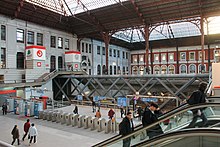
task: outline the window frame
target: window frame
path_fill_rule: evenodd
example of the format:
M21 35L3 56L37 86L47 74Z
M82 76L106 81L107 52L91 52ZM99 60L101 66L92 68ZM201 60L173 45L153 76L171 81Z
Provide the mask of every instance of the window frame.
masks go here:
M43 46L43 34L41 33L37 33L37 45L39 45Z
M58 49L63 49L63 38L62 37L58 37Z
M32 44L33 45L35 41L35 35L33 31L28 31L27 34L27 44ZM32 39L32 42L28 40L30 40L31 40ZM31 38L31 39L30 39L30 38Z
M6 40L6 26L5 25L1 25L1 40Z
M50 39L50 47L56 48L56 36L51 36Z
M69 43L70 45L69 41L71 41L67 38L65 38L65 41L64 46L65 50L69 50Z
M16 41L19 43L24 43L24 29L17 28L16 33ZM20 35L21 35L21 36L20 37Z

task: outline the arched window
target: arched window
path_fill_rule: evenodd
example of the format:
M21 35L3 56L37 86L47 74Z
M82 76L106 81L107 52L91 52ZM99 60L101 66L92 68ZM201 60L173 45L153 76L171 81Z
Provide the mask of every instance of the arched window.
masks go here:
M202 65L200 64L199 63L198 69L198 73L202 73ZM206 71L206 65L204 65L204 69L203 70Z
M63 60L61 56L59 56L58 59L58 69L61 69L62 71L63 65Z
M101 66L99 64L97 67L97 75L100 75L101 73Z
M18 52L17 55L17 69L24 69L24 53L22 52Z
M133 66L132 69L132 74L137 75L138 71L138 67L137 66Z
M156 65L155 67L154 65L154 74L160 74L160 66Z
M139 67L140 75L144 75L144 66L141 66Z
M113 71L112 66L112 65L110 65L110 75L112 75L112 69Z
M180 65L180 73L182 74L186 74L187 72L187 68L185 64L181 64L183 65Z
M102 65L102 73L103 75L106 74L106 66L104 65Z
M167 74L167 66L166 65L162 65L161 68L161 74Z
M189 73L196 73L196 65L192 64L189 66Z
M123 66L123 74L125 74L125 66Z
M114 65L114 75L116 75L117 69L116 65L115 67Z
M50 59L50 66L51 64L50 69L51 67L50 71L54 71L56 68L56 57L52 55Z
M175 74L175 66L173 65L169 65L168 68L168 73L171 74Z

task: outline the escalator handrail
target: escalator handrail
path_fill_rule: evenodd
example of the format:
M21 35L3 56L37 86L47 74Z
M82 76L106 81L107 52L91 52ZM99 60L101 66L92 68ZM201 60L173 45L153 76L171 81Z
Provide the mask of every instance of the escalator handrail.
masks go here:
M109 145L114 143L118 141L118 140L122 140L126 138L131 137L138 133L142 133L141 132L150 128L170 118L177 115L192 109L194 109L206 107L210 107L219 106L220 108L220 103L202 103L204 104L188 105L184 105L184 106L181 110L177 109L173 111L172 111L165 116L161 116L161 118L160 118L154 123L150 125L136 129L135 131L125 136L118 135L114 137L103 141L97 144L92 146L93 147L99 147Z
M150 146L154 144L155 144L168 140L177 138L188 137L203 136L214 137L218 136L219 137L220 128L192 128L188 129L185 129L172 132L162 134L152 138L139 143L132 146L133 147L137 147Z
M183 104L179 106L174 108L174 109L171 110L165 113L157 119L159 119L159 120L170 115L170 113L171 113L182 110L183 109L187 106L187 104ZM115 139L120 137L122 136L118 134L114 136L103 141L98 143L99 144L94 145L94 147L97 146L103 145L101 144L107 141ZM138 130L139 129L144 127L142 126L144 125L140 124L136 126L135 125L134 131Z

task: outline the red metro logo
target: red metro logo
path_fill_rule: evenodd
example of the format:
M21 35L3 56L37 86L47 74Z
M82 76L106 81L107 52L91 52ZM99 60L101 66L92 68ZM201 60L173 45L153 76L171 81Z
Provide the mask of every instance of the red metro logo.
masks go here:
M41 50L38 50L37 52L37 56L40 57L42 57L43 53Z

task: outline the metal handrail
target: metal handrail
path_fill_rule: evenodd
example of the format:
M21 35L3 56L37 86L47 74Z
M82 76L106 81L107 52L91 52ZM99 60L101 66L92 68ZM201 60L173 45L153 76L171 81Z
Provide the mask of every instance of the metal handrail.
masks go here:
M219 133L220 129L218 128L194 128L192 129L187 129L181 130L174 132L173 132L162 134L158 136L143 142L141 142L132 146L133 147L138 147L149 146L165 141L173 139L181 138L186 137L193 138L191 137L200 136L215 137L219 137Z
M204 104L190 105L184 105L187 106L182 108L184 109L180 110L178 109L169 113L169 115L165 117L166 116L163 116L156 122L152 124L145 127L143 127L139 129L138 129L130 134L125 136L118 135L118 136L112 139L108 139L97 144L92 147L101 147L113 144L114 143L119 141L117 140L122 140L133 136L142 132L160 123L161 123L166 120L180 114L189 110L194 109L206 107L212 107L216 106L220 107L220 103L202 103Z

